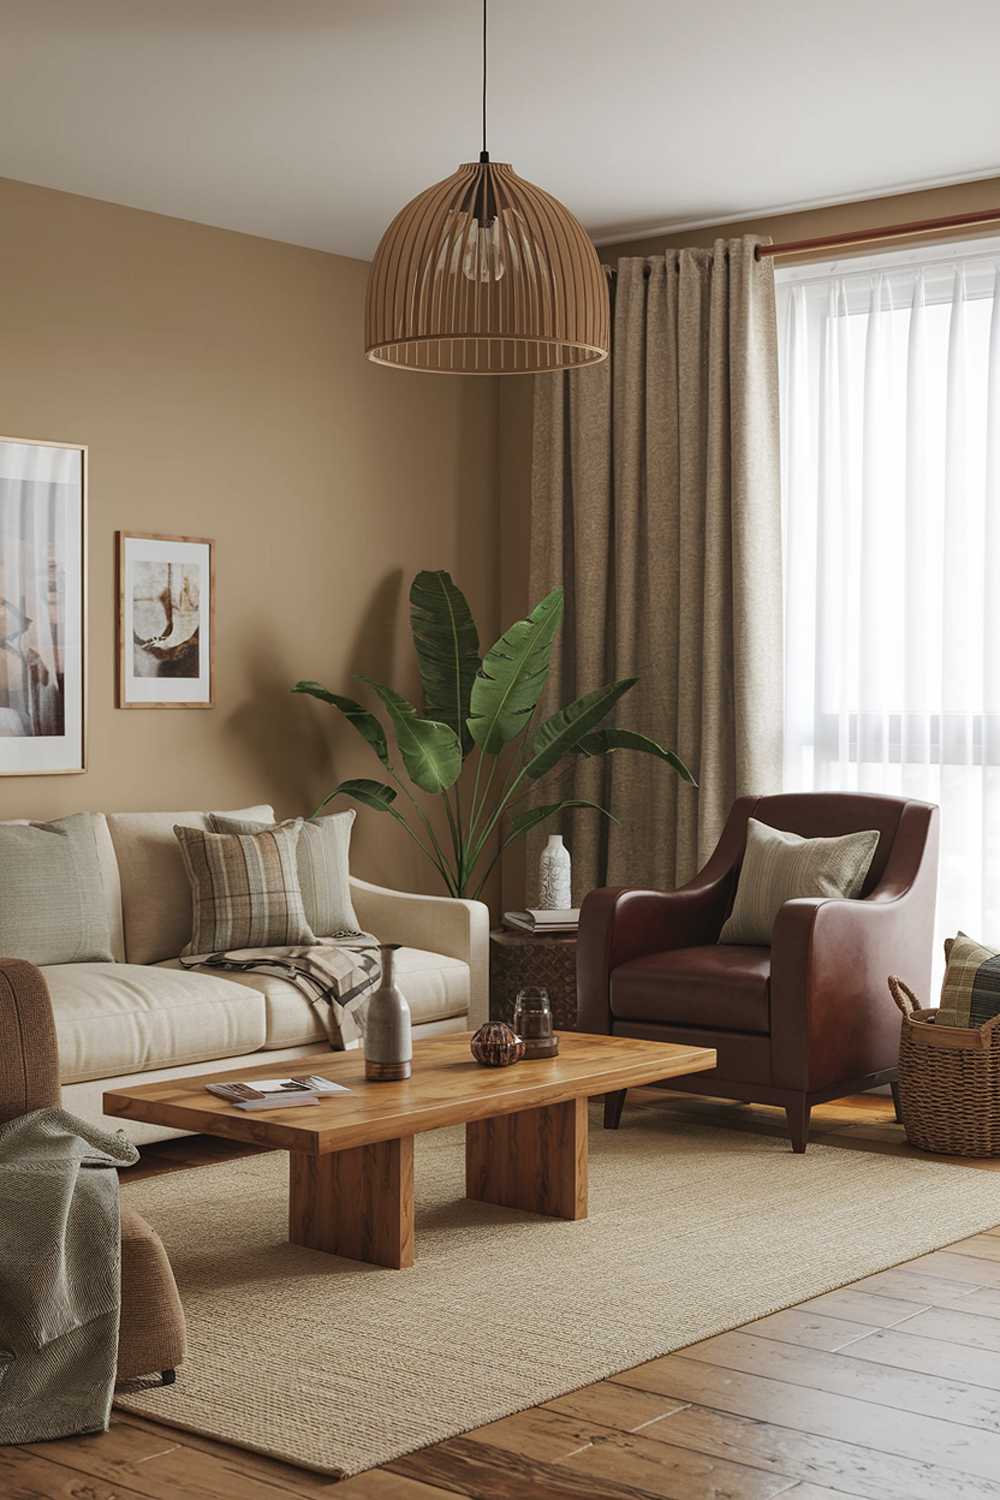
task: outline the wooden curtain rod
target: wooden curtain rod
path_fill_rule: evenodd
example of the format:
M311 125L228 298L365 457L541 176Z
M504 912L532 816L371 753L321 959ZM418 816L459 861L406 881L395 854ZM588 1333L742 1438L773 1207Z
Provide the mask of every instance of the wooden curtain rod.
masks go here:
M997 208L888 226L874 227L807 239L757 246L756 257L792 255L817 250L840 248L961 228L1000 223L1000 208Z

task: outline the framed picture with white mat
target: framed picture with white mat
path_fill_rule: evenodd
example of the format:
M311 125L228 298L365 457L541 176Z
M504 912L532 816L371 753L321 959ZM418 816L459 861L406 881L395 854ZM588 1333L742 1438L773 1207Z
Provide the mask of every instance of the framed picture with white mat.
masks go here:
M120 708L208 708L214 705L214 544L211 539L173 535L117 532L118 623L117 632L117 701Z
M0 775L77 774L85 770L86 551L87 447L63 442L0 437Z

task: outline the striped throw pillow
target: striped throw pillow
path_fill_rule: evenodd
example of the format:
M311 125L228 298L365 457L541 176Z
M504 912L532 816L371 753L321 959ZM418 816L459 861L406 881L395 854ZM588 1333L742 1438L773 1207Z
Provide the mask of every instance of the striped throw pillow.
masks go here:
M769 945L777 915L787 900L805 897L855 898L860 895L880 838L877 829L835 837L807 839L749 818L746 846L733 909L721 932L719 942L728 944Z
M310 945L316 940L306 918L297 867L297 846L303 819L298 818L254 834L220 834L178 825L174 828L192 891L192 939L183 952L198 955L241 949Z
M937 1024L977 1028L1000 1012L1000 952L985 946L960 932L956 937L945 942L946 970L942 988L940 1007L936 1018Z

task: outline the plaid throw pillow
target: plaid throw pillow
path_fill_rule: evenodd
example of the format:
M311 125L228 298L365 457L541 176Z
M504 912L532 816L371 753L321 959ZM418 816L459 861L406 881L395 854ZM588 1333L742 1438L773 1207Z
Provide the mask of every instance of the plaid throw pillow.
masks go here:
M771 945L774 922L786 900L808 897L855 898L860 895L879 841L878 830L862 831L838 837L804 838L749 818L745 851L733 909L720 933L720 944Z
M174 829L190 883L192 895L192 939L183 952L198 955L240 949L315 944L315 937L306 919L297 868L297 845L303 821L299 817L258 833L243 835L214 833L177 825Z
M978 1028L1000 1011L1000 953L977 942L960 932L956 937L945 942L946 966L937 1024Z
M317 936L344 938L357 935L360 925L351 901L349 867L349 847L356 811L351 809L341 813L304 819L297 847L297 864L307 922ZM275 825L213 813L208 816L212 832L241 834L256 833Z

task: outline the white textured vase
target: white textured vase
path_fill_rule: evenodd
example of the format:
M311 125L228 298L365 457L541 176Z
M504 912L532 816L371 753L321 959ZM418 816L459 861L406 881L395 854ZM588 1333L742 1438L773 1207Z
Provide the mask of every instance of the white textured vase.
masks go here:
M572 906L571 867L571 857L563 842L562 834L550 834L540 856L539 865L539 885L538 908L542 910L569 910Z

